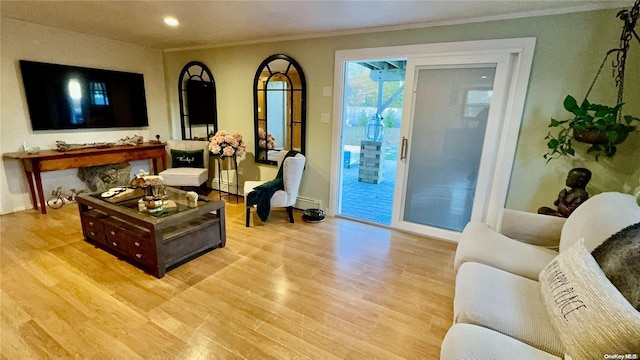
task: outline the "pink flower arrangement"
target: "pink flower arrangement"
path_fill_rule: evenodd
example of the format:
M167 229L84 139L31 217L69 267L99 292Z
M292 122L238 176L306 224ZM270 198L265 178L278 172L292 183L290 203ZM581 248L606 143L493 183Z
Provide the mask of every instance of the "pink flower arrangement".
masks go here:
M275 149L276 145L275 139L271 133L266 133L264 129L260 128L259 129L259 147L263 149Z
M235 133L231 134L224 130L219 130L210 138L209 149L212 153L221 157L238 156L242 156L246 151L246 147L244 143L242 135Z

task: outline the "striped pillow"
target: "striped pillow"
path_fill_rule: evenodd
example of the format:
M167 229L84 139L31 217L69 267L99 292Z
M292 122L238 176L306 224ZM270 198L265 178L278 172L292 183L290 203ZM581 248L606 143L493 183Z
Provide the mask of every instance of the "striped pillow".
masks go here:
M575 244L555 258L540 274L541 294L552 323L558 334L567 354L574 359L605 358L605 355L620 354L629 354L640 355L640 314L610 282L584 245L584 239L579 239Z

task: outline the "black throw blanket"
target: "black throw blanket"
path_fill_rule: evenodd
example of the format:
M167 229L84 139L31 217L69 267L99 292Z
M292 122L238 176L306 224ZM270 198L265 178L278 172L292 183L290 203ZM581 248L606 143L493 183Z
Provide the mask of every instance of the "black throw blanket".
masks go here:
M265 222L269 219L271 205L270 201L275 192L279 190L284 190L283 173L283 165L285 160L289 157L295 157L299 152L291 149L285 156L279 169L276 178L254 188L247 196L247 205L250 206L257 205L257 213L261 221Z

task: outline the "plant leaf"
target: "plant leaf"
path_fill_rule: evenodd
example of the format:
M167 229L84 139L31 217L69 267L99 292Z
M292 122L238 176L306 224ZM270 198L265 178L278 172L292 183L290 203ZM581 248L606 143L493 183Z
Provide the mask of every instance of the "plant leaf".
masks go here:
M604 122L609 125L615 125L617 121L617 116L613 114L608 114L603 117Z
M614 113L613 108L611 108L607 106L594 104L591 109L595 111L595 116L598 117L603 117L610 114Z
M611 111L616 114L620 111L624 104L625 103L618 103L615 107L611 108Z
M593 128L597 130L604 131L607 129L607 124L602 120L598 120L600 121L596 121L593 125Z
M564 99L563 104L564 108L568 111L575 114L578 108L577 102L575 98L570 95L566 95L568 96Z
M617 151L617 147L613 145L611 145L607 151L606 150L605 154L607 157L611 157L614 156Z
M613 143L617 140L618 136L618 132L614 130L610 130L606 132L606 135L609 140L609 142Z
M596 144L593 145L587 149L587 153L592 153L590 152L598 151L602 150L600 146Z
M557 127L563 124L568 122L570 120L560 120L560 121L553 118L550 121L549 127Z
M631 123L635 121L636 122L640 122L640 118L637 118L630 115L626 115L622 117L627 125L631 125Z

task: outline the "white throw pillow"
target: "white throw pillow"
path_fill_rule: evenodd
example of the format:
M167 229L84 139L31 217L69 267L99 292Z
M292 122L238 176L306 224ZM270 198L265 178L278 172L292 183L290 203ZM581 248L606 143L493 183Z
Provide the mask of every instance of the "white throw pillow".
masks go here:
M540 274L541 294L552 323L559 335L566 353L574 359L606 359L605 355L622 354L640 354L640 314L609 281L585 246L584 239L579 239L573 246L556 257Z

